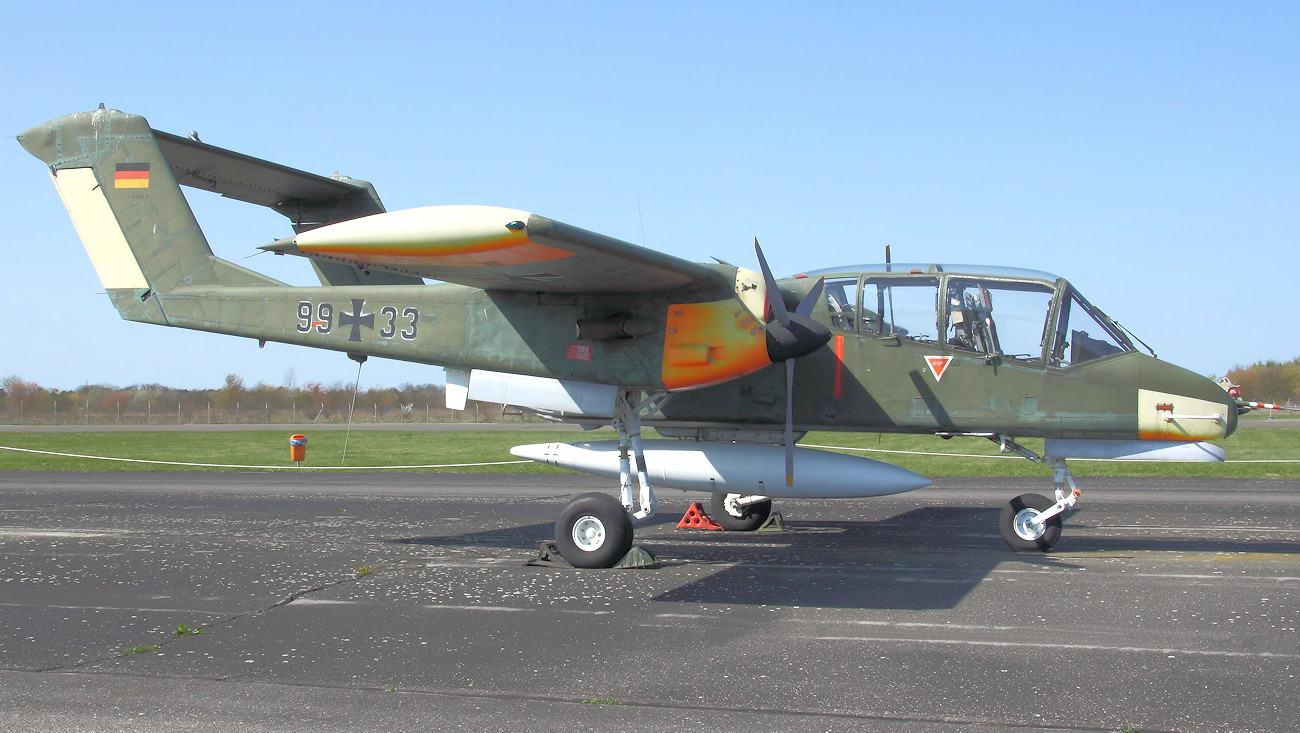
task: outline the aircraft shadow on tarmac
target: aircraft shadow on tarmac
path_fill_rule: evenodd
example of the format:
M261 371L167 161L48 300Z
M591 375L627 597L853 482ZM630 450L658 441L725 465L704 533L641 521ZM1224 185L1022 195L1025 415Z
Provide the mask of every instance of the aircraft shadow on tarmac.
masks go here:
M638 528L637 542L661 558L661 572L683 565L725 565L721 570L650 599L654 601L756 605L915 609L951 608L982 581L989 571L1004 561L1016 559L988 529L996 519L996 510L931 507L880 520L788 521L786 531L734 533L676 529L677 518L665 514ZM390 539L390 543L438 546L479 546L533 548L554 535L551 522L460 534ZM983 526L982 535L971 536L971 528Z
M786 531L735 533L677 530L675 517L663 515L638 528L637 542L661 557L661 573L683 565L720 565L722 569L651 598L658 602L817 607L854 609L937 610L954 608L998 566L1035 565L1070 568L1079 554L1157 552L1180 553L1272 553L1300 555L1300 544L1265 540L1173 537L1096 537L1067 534L1053 554L1012 553L995 533L998 509L959 507L923 507L878 520L786 520ZM389 543L438 546L481 546L532 550L553 536L553 524L546 522L463 534L389 539ZM1075 522L1074 529L1087 529L1087 524Z

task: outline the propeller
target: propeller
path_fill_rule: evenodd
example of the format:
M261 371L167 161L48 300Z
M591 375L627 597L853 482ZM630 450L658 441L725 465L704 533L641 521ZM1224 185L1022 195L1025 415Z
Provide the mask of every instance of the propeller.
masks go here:
M810 315L824 289L824 279L820 278L799 304L793 314L788 311L756 237L755 250L765 283L768 302L774 319L766 325L766 343L768 355L772 362L784 361L786 368L786 402L784 436L786 478L788 487L793 485L794 446L792 417L793 407L794 361L820 348L830 340L831 334L825 326L812 319Z

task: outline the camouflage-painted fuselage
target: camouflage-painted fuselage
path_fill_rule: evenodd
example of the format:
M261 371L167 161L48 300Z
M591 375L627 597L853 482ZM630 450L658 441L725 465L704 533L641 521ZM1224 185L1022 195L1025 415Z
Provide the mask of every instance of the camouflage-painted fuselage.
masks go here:
M743 267L689 263L532 215L508 210L428 211L439 238L400 240L406 220L426 221L418 210L400 220L385 212L368 184L316 177L153 131L142 118L108 109L56 119L19 135L24 148L47 163L114 305L130 320L434 365L674 393L646 422L667 427L779 430L785 417L785 363L771 363L764 348L763 282ZM831 342L797 360L793 417L796 430L999 434L1034 437L1202 440L1224 437L1236 427L1237 406L1217 385L1198 375L1140 354L1112 321L1081 298L1068 282L1042 273L984 272L962 268L896 266L828 271L777 283L790 309L822 278L827 290L810 315L831 329ZM291 287L213 256L179 189L196 181L228 195L275 208L291 218L299 237L266 248L310 257L326 286ZM373 213L402 225L386 229L382 243L306 236L337 221L352 225ZM487 235L477 222L498 213L520 216ZM264 194L259 187L281 180L287 193ZM457 281L469 284L423 284L428 276Z
M730 296L727 273L720 273L718 287L669 293L602 296L490 291L451 284L296 288L180 286L143 302L135 291L113 293L125 318L251 338L463 369L479 369L584 382L620 384L650 392L663 389L663 333L672 304ZM1042 359L1014 359L967 351L944 344L834 329L831 343L797 362L794 421L798 430L933 433L1000 433L1022 437L1212 439L1231 433L1236 423L1236 408L1222 390L1200 375L1130 350L1067 366L1050 366ZM722 384L679 392L646 423L692 427L779 429L784 419L784 364L775 364ZM636 337L586 340L575 337L577 321L630 313L655 322L655 332ZM1157 405L1171 404L1178 413L1193 412L1189 400L1225 417L1221 424L1204 421L1179 427L1163 420ZM928 364L935 357L952 358L938 378ZM818 307L813 317L826 322L826 308ZM796 301L801 292L791 287L787 296Z

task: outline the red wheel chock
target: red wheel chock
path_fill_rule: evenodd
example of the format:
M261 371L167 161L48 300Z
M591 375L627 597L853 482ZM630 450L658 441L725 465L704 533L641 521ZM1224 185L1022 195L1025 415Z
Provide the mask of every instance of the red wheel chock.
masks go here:
M677 528L682 529L721 530L724 528L706 515L701 502L694 502L689 508L678 523Z

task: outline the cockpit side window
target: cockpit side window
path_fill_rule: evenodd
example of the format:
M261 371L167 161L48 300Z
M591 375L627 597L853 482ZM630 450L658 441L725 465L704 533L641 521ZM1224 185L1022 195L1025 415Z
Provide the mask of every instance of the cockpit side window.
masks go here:
M851 331L857 331L857 320L856 316L858 281L856 277L828 278L824 284L825 297L831 326L837 329Z
M1023 361L1043 362L1046 337L1051 333L1047 321L1055 293L1053 288L1041 283L957 278L948 281L946 296L947 342L956 348Z
M1112 354L1133 350L1133 346L1104 322L1104 316L1099 317L1094 313L1094 309L1071 288L1068 297L1063 300L1060 310L1054 348L1049 360L1051 365L1063 367L1084 362Z
M914 341L933 342L937 333L937 311L938 279L930 277L874 277L866 280L863 287L861 310L858 315L861 331L865 334L873 334L879 337L896 337Z

